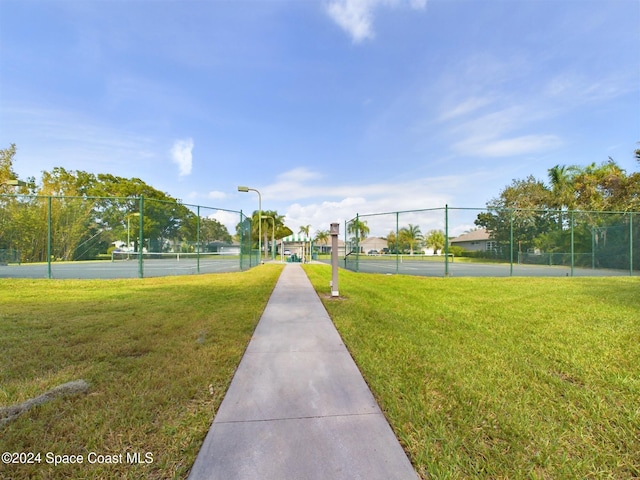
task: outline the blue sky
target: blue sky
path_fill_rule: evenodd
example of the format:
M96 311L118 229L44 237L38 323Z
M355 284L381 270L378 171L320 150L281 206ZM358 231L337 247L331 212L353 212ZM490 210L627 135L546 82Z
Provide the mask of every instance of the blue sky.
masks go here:
M138 178L187 203L251 212L257 208L257 194L236 192L239 184L261 190L263 208L279 210L293 230L309 223L314 231L363 213L442 207L482 207L513 179L533 175L544 180L552 165L601 163L611 156L629 172L639 169L632 155L640 140L640 3L636 0L279 0L246 1L186 0L0 0L0 147L18 144L14 168L22 179L57 167ZM231 226L237 219L218 216Z

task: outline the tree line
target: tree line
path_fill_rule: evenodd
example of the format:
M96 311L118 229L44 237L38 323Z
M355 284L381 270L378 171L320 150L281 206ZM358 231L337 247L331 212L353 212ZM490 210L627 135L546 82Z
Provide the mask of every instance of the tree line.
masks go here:
M628 262L634 238L640 236L640 218L636 215L636 226L631 214L640 212L640 172L628 173L610 158L601 164L592 163L586 166L572 165L556 165L548 169L547 182L531 176L524 179L515 179L500 192L499 196L487 202L487 211L478 215L475 221L476 225L487 230L496 244L496 255L505 254L513 241L519 252L566 253L572 251L578 254L590 254L593 261L596 250L600 252L599 266L615 268L618 263ZM640 148L635 153L635 158L640 164Z
M14 143L8 148L0 150L0 210L0 250L19 250L23 262L45 261L49 255L57 260L80 260L96 258L114 248L114 242L127 240L135 251L143 250L160 252L178 246L185 252L213 242L231 242L232 238L226 227L213 218L201 217L178 200L136 178L126 178L108 174L98 174L69 170L59 167L43 172L40 183L33 177L19 182L13 168L16 147ZM142 217L143 239L137 238ZM49 235L53 241L48 245ZM197 238L201 245L195 246Z
M50 253L55 259L76 260L95 258L114 247L114 242L127 238L127 244L136 251L143 247L150 251L164 251L169 248L195 249L214 242L230 243L234 240L226 227L214 219L198 215L178 200L139 179L69 170L59 167L43 172L39 183L34 177L18 182L13 166L17 147L13 144L0 151L0 199L0 250L20 250L24 262L44 261ZM514 180L487 204L487 210L476 217L475 224L487 230L497 245L495 254L503 254L512 241L517 242L518 250L567 251L571 240L579 251L594 251L594 244L611 252L622 251L634 233L624 227L632 220L624 212L640 212L640 172L627 173L612 158L599 165L556 165L548 170L547 183L533 176ZM441 252L445 244L445 234L440 230L431 230L424 236L418 225L408 225L386 236L389 253L414 252L425 246ZM266 253L271 238L279 239L293 233L285 224L285 218L276 211L262 211L262 219L255 210L251 217L250 243L258 244L258 231ZM357 220L349 224L348 231L358 243L370 233L366 221ZM138 239L141 199L145 202L142 216L144 239ZM318 231L315 239L317 243L328 243L328 231ZM235 238L239 242L243 229L243 222L238 222ZM47 241L49 235L53 238L52 251L48 252ZM309 225L301 227L300 233L309 234ZM634 156L640 164L640 148Z

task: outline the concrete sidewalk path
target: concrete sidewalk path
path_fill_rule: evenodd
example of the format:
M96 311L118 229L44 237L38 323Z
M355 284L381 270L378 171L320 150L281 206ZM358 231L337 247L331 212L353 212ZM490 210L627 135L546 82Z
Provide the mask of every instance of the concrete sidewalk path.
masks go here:
M300 264L287 264L277 283L190 473L189 480L211 479L312 480L364 480L417 479L417 475L387 422Z

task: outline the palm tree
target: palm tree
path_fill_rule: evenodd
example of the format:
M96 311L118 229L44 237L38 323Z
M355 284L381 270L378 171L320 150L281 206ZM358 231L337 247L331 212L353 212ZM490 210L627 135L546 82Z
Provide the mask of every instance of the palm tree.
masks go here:
M357 218L350 223L347 228L347 233L354 234L354 241L358 246L360 241L366 238L370 231L366 221L362 221Z
M304 234L306 238L307 236L308 238L311 226L312 225L308 225L304 226L300 226L299 229L299 234Z
M321 230L316 233L316 235L314 241L320 244L320 243L326 246L328 242L330 235L329 231L325 230Z
M551 206L561 208L565 207L570 210L575 208L574 182L577 176L584 171L582 168L576 165L565 166L557 165L548 170L548 176L551 184L553 197L551 201ZM591 169L595 164L585 168L585 170Z
M348 233L354 234L357 239L365 239L370 231L366 221L362 221L358 219L351 222L348 226Z
M414 246L419 245L423 238L421 231L418 225L409 224L408 226L401 229L399 233L402 239L408 243L410 248L410 255L413 255L414 251Z
M269 230L276 229L273 233L274 241L288 235L285 231L290 231L284 224L285 216L277 213L277 211L267 210L262 212L262 220L263 243L265 250L265 256L268 252L267 245L269 245ZM275 252L275 245L272 246ZM274 218L273 222L269 219ZM263 218L265 217L271 217L269 218Z
M560 229L564 221L562 212L565 208L570 210L575 207L575 201L573 185L573 181L580 168L575 166L556 165L548 170L548 174L552 189L551 191L552 197L549 203L551 207L560 210L559 221Z
M304 225L299 227L299 234L303 234L307 239L309 237L309 233L311 228L311 225ZM303 241L303 259L305 256L306 246L306 242Z
M284 225L285 217L286 216L278 214L278 212L273 210L262 210L262 216L271 218L260 218L262 235L262 243L265 253L267 250L267 246L269 245L270 235L275 222L275 230L274 239L277 240L292 234L291 230ZM257 242L259 229L258 226L258 217L259 211L254 210L251 219L252 230L251 235L251 240ZM241 224L239 223L236 227L237 236L239 234ZM269 219L274 218L274 223Z

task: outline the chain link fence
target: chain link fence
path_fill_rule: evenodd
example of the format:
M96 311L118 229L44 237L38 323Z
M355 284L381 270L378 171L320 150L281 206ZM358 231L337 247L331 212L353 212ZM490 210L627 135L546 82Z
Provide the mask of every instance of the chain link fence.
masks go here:
M493 210L469 208L454 208L446 206L441 208L359 215L345 223L345 248L344 267L357 272L398 273L429 276L579 276L609 275L638 275L640 271L640 212L597 212L554 210L512 209Z
M0 200L0 277L61 278L126 278L238 271L250 268L258 263L259 253L252 243L251 232L251 218L245 216L242 212L140 197L82 197L15 195L1 195ZM220 220L237 225L231 234Z
M252 239L251 219L241 212L140 197L75 197L20 195L1 195L0 200L0 277L63 278L127 278L222 272L245 270L259 264L259 253ZM358 215L345 223L344 236L345 247L344 268L361 272L398 273L433 276L520 276L637 275L640 270L640 212L596 212L553 210L454 208L446 206L439 208ZM222 222L235 225L235 232L229 232Z

